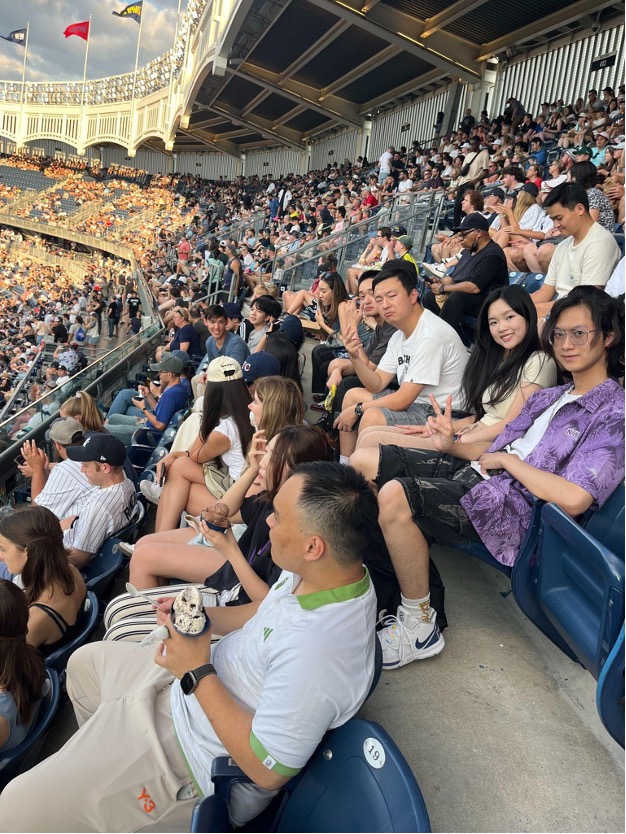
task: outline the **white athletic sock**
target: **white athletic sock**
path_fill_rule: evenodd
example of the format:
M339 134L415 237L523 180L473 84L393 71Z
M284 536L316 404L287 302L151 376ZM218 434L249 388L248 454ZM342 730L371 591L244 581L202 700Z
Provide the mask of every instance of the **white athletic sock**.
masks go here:
M430 593L426 597L419 599L409 599L401 595L401 602L402 606L410 616L415 618L424 622L428 622L430 610Z
M349 456L344 455L340 455L339 462L343 465L349 465Z

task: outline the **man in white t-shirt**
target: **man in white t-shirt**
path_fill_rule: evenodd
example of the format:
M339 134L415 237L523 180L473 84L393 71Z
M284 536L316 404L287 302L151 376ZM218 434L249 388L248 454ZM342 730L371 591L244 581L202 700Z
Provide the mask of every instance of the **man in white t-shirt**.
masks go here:
M391 145L380 156L378 163L379 174L378 175L378 181L381 185L391 173L391 164L393 157L394 149Z
M576 182L566 182L553 189L544 201L544 208L561 234L567 238L556 246L542 287L531 295L539 316L547 316L557 299L567 295L575 286L590 285L603 290L620 258L620 250L612 234L593 220L589 212L589 203L585 189Z
M379 311L385 321L397 328L377 368L372 369L354 330L348 330L344 345L365 388L352 388L344 398L342 411L334 423L339 430L341 459L344 464L355 449L357 438L356 423L360 421L359 430L372 426L425 423L428 416L434 414L429 398L431 393L439 400L452 395L452 407L456 412L461 408L460 390L463 373L468 360L467 352L456 330L420 305L415 277L405 262L389 261L374 280L373 289ZM398 390L390 390L389 386L397 378Z
M355 469L324 462L302 464L277 494L269 520L272 560L284 570L265 598L247 605L207 609L211 624L205 633L192 637L177 634L168 615L174 598L158 598L160 620L166 623L171 637L155 649L122 642L91 643L74 653L68 667L68 689L80 728L60 751L7 786L0 797L0 828L9 831L145 831L150 830L187 831L198 794L212 795L211 766L217 756L231 756L253 783L233 786L229 808L232 823L240 826L256 816L282 786L302 769L326 733L350 719L364 702L374 676L376 597L362 557L376 531L377 503L371 487ZM216 647L211 645L211 632L223 635Z

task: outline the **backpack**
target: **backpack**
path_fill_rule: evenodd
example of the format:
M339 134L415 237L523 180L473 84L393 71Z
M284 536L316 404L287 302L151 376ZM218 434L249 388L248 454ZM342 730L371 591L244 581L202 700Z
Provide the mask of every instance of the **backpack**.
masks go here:
M84 342L86 337L86 335L85 331L81 325L74 335L74 340L78 342Z

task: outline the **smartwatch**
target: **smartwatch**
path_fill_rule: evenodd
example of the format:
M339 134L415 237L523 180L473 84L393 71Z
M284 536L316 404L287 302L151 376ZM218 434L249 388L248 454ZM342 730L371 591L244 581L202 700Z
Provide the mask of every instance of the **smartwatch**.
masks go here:
M364 411L362 402L356 404L354 409L356 417L361 418L363 415Z
M203 677L217 673L212 663L208 663L193 670L186 672L182 677L180 682L182 691L184 695L188 696L194 693L200 681Z

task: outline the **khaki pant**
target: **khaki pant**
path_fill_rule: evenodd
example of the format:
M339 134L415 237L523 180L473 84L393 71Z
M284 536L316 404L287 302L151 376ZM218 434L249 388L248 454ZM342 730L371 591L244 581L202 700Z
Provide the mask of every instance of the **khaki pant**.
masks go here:
M153 662L154 647L141 648L130 643L92 643L78 650L71 658L68 669L68 689L80 728L60 751L10 783L0 796L0 831L56 832L188 831L193 807L197 797L175 735L170 709L171 674Z

